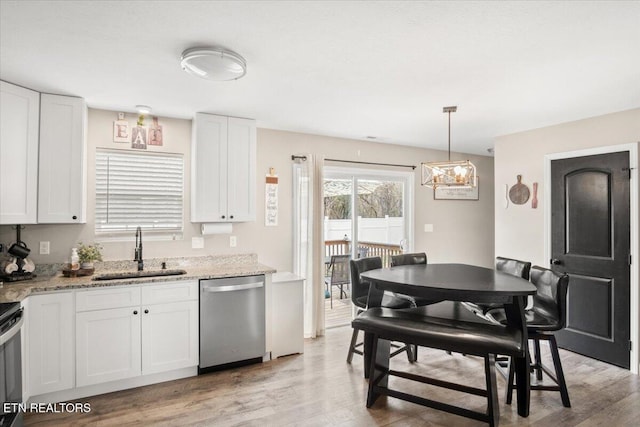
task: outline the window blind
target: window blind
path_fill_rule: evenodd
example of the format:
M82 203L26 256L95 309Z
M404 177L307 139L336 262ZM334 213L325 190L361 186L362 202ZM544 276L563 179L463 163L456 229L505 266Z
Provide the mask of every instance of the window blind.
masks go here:
M95 227L97 232L114 232L135 230L138 226L146 230L171 231L183 231L183 155L177 154L139 153L127 151L96 149L96 192Z

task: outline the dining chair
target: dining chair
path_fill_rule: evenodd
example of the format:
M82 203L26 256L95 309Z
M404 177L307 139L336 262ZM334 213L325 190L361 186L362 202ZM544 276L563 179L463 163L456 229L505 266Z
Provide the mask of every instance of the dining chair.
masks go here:
M407 253L403 254L395 255L391 257L391 267L399 266L404 265L427 265L427 255L423 252L418 253ZM427 306L442 301L440 300L434 300L420 297L406 296L402 296L406 298L412 299L417 307Z
M382 267L382 259L379 257L370 257L350 261L351 283L351 300L356 308L356 317L364 312L367 308L369 288L369 282L362 280L360 276L364 272ZM399 309L415 307L415 305L410 299L384 294L382 301L382 306L391 309ZM347 363L351 364L354 354L364 355L358 348L364 344L357 342L359 330L354 327L347 357ZM406 351L409 362L415 362L415 357L413 351L408 345L400 346L394 345L395 350L391 355L391 357ZM366 365L365 371L369 369Z
M342 299L343 294L346 299L348 294L344 291L344 286L348 287L350 282L349 261L352 257L349 255L332 255L330 263L328 268L330 272L329 276L325 278L325 285L330 297L330 307L333 308L333 287L339 287L340 291L339 297Z
M532 266L531 271L531 283L538 289L533 298L533 306L525 311L525 318L529 340L533 341L535 362L531 363L531 369L536 372L537 381L543 380L543 372L557 385L553 386L534 384L530 385L532 390L544 390L559 391L564 407L571 407L569 396L555 337L553 332L563 329L566 323L566 300L569 276L565 274L561 274L539 266ZM554 368L555 374L542 363L540 349L540 340L548 340ZM514 372L513 363L509 363L509 372L507 382L507 392L506 403L510 404L512 399ZM506 323L506 317L504 309L493 309L488 312L497 322Z
M407 265L427 265L427 256L425 252L420 252L418 253L406 253L392 256L390 264L392 268L396 266ZM408 296L402 296L405 298L411 299L417 307L422 307L437 303L442 300L429 299L420 297ZM417 361L418 353L418 347L414 346L414 357Z
M407 253L396 255L391 256L391 267L402 265L427 264L427 257L426 253L423 252L419 253Z
M496 257L495 266L495 270L518 277L529 280L531 266L531 262L523 261L515 259L500 257ZM490 310L502 308L504 304L500 303L472 303L468 302L465 304L479 315L479 316L484 317Z

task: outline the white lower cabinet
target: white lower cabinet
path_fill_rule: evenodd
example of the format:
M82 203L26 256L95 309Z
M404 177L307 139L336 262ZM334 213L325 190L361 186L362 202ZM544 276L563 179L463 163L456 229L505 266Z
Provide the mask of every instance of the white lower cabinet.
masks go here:
M141 319L140 308L125 307L113 309L82 312L76 314L76 387L102 383L141 375L140 359L141 355Z
M28 317L28 390L31 395L36 395L68 389L74 387L74 369L73 324L74 318L73 295L70 291L48 294L30 296L26 312Z
M272 340L273 340L271 354L274 359L280 356L299 353L303 353L304 347L304 324L303 301L304 279L290 272L280 272L272 275L272 306L273 316L272 323L273 327Z
M197 366L198 362L198 281L168 282L169 283L83 291L78 293L76 301L76 386L78 387L178 369Z
M179 302L144 306L142 318L142 375L161 372L198 365L198 301Z

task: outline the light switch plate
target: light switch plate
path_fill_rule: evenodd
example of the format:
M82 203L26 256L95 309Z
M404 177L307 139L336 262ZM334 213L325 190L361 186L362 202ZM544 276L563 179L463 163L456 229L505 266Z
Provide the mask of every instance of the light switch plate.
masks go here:
M39 242L39 253L42 255L46 255L50 254L50 242L48 241L43 241Z
M195 249L203 249L204 247L204 237L192 237L192 248Z
M433 232L433 224L424 224L424 232Z

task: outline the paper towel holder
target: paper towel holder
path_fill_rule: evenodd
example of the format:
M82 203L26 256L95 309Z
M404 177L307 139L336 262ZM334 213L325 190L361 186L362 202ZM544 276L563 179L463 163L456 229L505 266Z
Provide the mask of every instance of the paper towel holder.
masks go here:
M201 230L201 235L228 234L232 234L232 223L201 223L200 232Z

